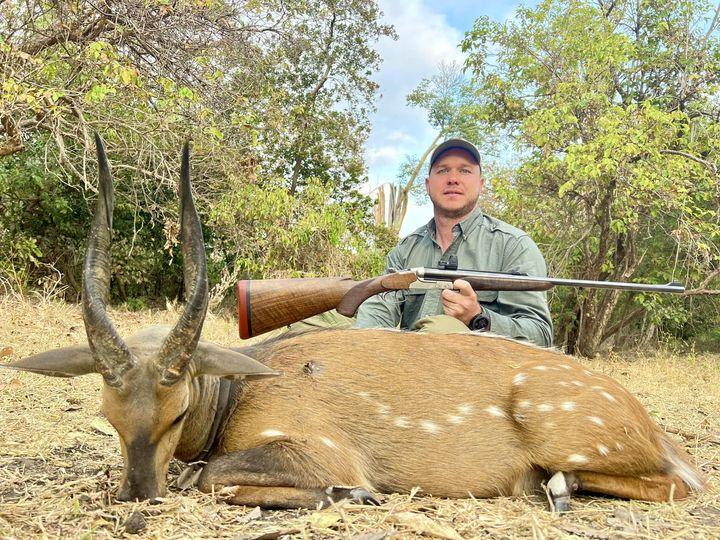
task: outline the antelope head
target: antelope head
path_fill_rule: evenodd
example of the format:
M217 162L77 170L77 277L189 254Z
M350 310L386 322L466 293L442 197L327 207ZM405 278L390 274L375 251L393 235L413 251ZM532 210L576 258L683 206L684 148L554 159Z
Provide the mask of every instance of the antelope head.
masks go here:
M113 208L113 192L112 179L102 140L96 135L99 175L98 199L88 242L83 274L83 316L89 345L67 347L30 356L6 367L52 376L69 377L99 372L103 378L103 412L118 432L125 466L118 500L154 499L165 495L167 470L173 454L186 459L196 456L206 444L213 418L213 394L217 389L205 375L235 378L255 378L277 374L250 357L200 340L208 303L208 285L202 228L191 194L188 143L183 147L179 196L186 307L175 327L150 327L123 341L105 310L110 282L110 249Z

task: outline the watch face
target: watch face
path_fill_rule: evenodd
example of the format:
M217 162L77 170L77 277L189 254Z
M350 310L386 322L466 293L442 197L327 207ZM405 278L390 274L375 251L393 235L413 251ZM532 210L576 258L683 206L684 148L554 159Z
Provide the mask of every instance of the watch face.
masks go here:
M485 330L489 327L490 321L486 316L480 315L476 315L472 320L470 326L471 330Z

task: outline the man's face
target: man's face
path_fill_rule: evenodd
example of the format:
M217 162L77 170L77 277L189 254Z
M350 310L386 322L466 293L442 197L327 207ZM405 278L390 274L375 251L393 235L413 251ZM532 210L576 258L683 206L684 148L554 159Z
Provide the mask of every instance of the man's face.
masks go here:
M468 152L461 149L451 149L441 154L430 170L430 174L426 179L426 190L433 204L436 216L440 216L453 219L462 218L470 213L475 207L484 186L484 180L481 175L479 166Z

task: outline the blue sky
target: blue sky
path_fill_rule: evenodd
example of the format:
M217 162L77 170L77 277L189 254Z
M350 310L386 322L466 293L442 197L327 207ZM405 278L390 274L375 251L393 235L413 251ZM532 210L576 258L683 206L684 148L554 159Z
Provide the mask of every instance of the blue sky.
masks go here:
M398 168L407 155L421 155L437 134L428 126L424 111L406 106L406 97L422 80L435 74L440 61L463 63L464 59L458 46L466 31L471 29L477 17L485 15L502 22L514 13L520 2L505 0L486 2L475 0L455 0L435 2L424 0L378 0L384 14L383 22L393 24L399 37L397 41L386 39L377 44L384 61L375 79L379 83L381 96L378 101L378 111L372 116L373 130L366 144L366 158L369 168L370 192L384 182L395 180ZM432 208L428 205L417 207L412 200L401 231L402 237L432 218Z

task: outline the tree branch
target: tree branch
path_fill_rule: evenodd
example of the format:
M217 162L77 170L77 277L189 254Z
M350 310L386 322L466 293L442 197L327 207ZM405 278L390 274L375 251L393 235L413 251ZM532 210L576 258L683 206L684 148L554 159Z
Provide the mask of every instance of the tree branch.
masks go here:
M673 150L660 150L660 153L665 154L676 155L681 156L701 164L708 168L713 174L717 174L717 166L713 163L693 155L689 154L685 152Z

